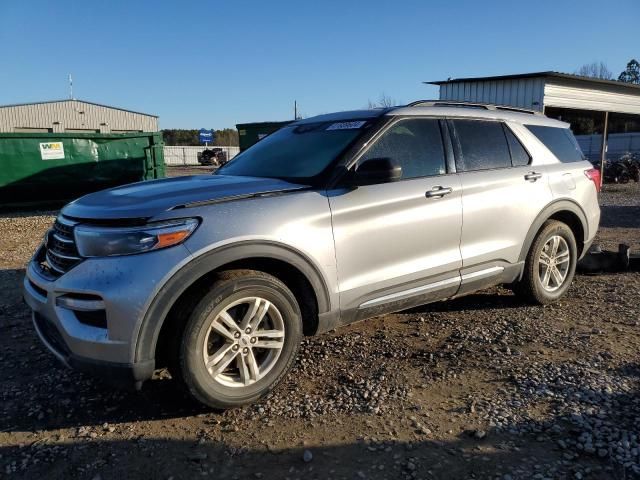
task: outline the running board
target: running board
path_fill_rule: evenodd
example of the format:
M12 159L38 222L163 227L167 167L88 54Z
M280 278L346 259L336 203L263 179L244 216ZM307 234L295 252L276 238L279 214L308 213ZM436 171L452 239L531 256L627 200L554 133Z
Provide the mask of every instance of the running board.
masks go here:
M460 277L456 276L451 278L421 286L405 290L379 297L372 299L361 304L357 309L362 309L374 307L384 304L405 299L424 293L460 283Z

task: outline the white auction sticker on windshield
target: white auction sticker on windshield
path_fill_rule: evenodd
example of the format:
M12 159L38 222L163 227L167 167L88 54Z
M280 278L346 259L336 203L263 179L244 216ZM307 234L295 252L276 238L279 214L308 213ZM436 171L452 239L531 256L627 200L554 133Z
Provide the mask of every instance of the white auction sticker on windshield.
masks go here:
M346 122L340 122L331 124L326 130L334 130L353 129L357 129L362 127L367 121L348 121Z

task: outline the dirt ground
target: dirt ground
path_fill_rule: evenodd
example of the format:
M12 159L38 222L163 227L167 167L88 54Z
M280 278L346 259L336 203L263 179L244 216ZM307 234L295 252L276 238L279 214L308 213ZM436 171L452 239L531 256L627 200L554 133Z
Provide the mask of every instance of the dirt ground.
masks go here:
M163 371L140 392L115 390L100 381L61 367L37 340L19 290L25 266L56 212L30 212L4 215L0 220L0 435L0 478L52 478L101 480L131 478L332 479L460 478L523 479L626 479L640 473L640 271L577 277L565 299L549 307L524 306L507 289L495 288L449 302L439 303L363 322L305 341L293 371L268 400L241 410L214 413L187 399ZM601 197L603 217L599 240L608 249L623 240L640 250L640 185L607 186Z

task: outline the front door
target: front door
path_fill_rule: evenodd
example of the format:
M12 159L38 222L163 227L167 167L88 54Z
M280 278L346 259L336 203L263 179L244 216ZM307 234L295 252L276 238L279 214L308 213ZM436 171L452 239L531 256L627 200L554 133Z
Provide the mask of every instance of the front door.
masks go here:
M345 321L406 307L455 294L459 286L461 259L459 247L462 223L461 188L457 174L447 174L440 122L436 119L420 118L404 118L396 121L386 128L358 160L356 167L371 159L388 157L403 168L400 181L329 191L329 200L332 214L341 308Z

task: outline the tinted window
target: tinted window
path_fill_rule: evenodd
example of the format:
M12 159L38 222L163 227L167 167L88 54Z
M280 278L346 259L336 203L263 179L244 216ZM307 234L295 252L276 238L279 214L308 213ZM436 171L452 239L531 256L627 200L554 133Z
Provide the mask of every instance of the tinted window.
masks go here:
M562 163L576 162L584 160L583 154L575 138L569 129L543 126L529 125L525 125Z
M528 164L530 160L530 157L528 153L524 148L520 142L509 128L505 126L504 128L505 132L508 142L511 154L512 166L523 166Z
M303 179L313 177L320 174L371 122L360 120L352 121L326 122L287 126L264 138L254 145L237 156L230 162L218 170L216 174L231 175L298 179Z
M509 150L502 124L498 122L471 120L454 120L453 122L460 147L462 164L458 166L461 171L470 171L511 167L511 160Z
M431 119L410 119L398 122L383 134L367 151L357 163L362 164L365 160L375 158L390 158L399 164L402 168L402 179L445 174L445 157L440 130L439 121Z

